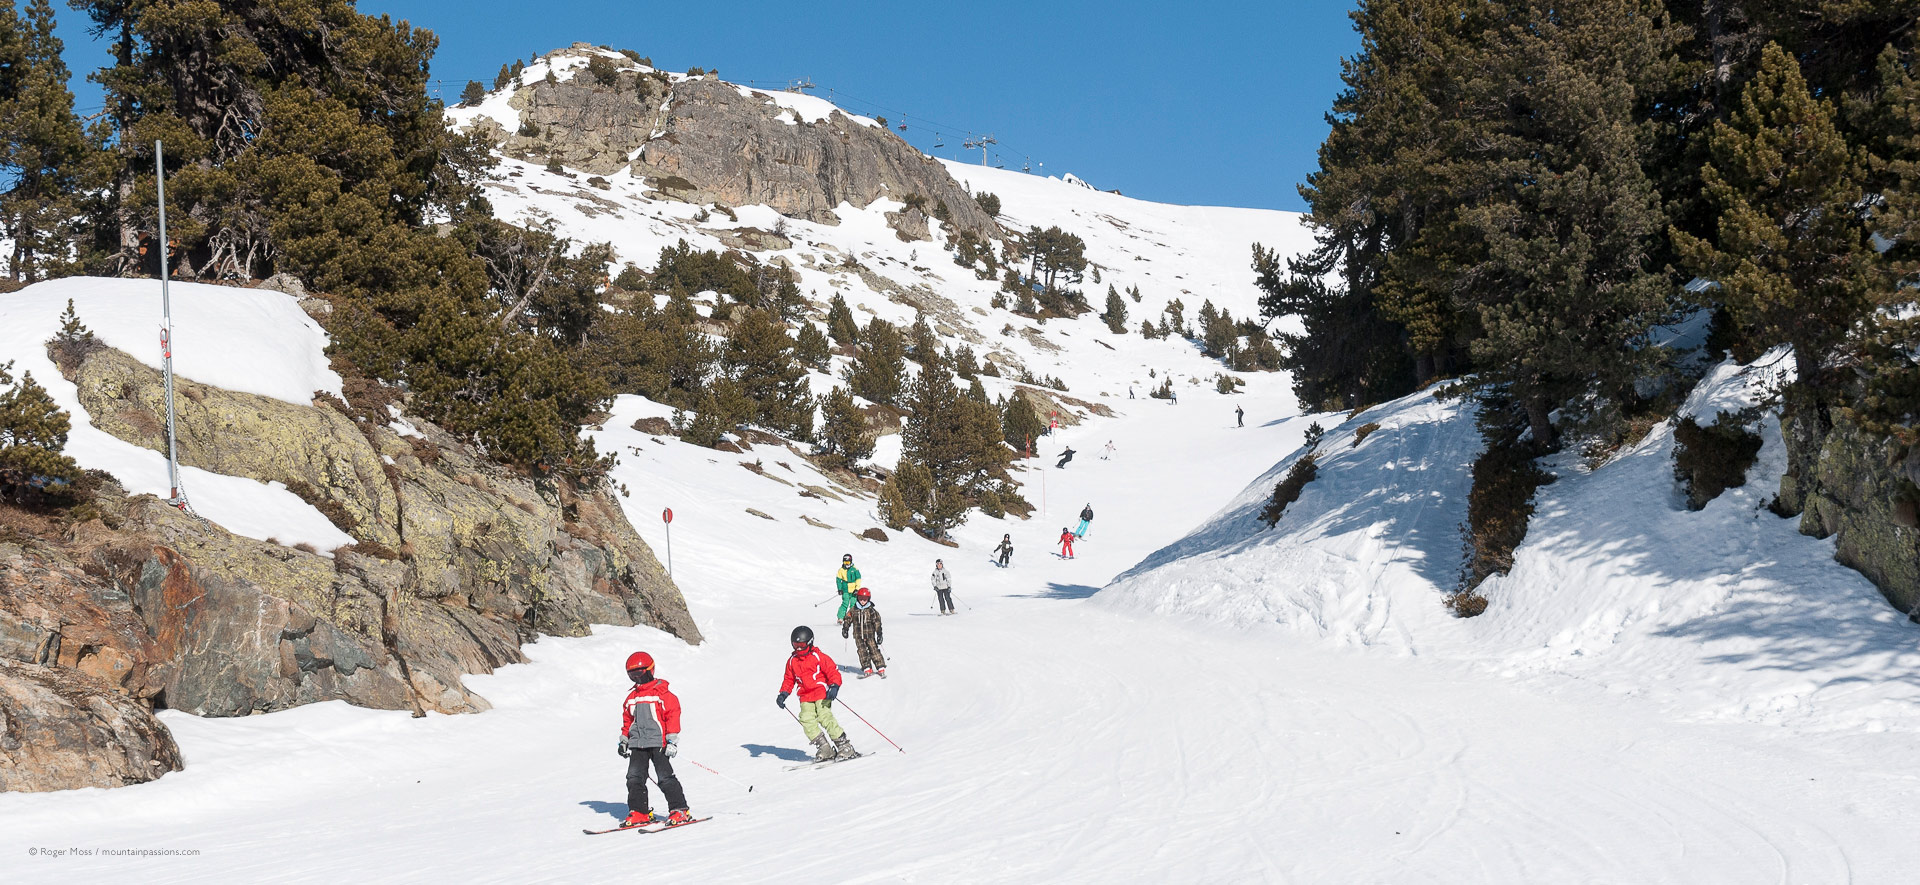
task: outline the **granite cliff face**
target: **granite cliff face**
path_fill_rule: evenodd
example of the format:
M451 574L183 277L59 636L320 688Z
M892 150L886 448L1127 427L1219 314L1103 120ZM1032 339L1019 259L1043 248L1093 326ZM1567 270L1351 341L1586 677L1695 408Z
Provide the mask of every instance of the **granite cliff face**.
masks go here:
M772 96L709 77L687 78L651 72L621 57L578 45L546 56L548 63L598 56L615 60L621 69L612 83L580 70L568 79L515 86L507 104L519 115L520 125L511 131L487 116L474 122L508 155L539 161L553 161L593 175L613 175L625 169L673 199L731 206L765 204L788 216L829 224L839 222L831 210L843 202L863 208L880 198L902 199L915 194L925 198L924 213L945 217L953 228L996 237L998 227L941 165L882 127L863 124L836 111L815 122L777 104ZM904 238L927 239L926 214L908 209L893 221Z
M1823 411L1802 400L1790 400L1781 424L1789 456L1789 471L1783 478L1775 509L1800 515L1800 532L1818 538L1835 537L1835 560L1856 569L1871 580L1893 606L1920 620L1920 451L1911 451L1889 438L1864 431L1841 410Z
M55 532L0 529L0 695L0 789L55 789L140 782L180 767L179 753L151 710L166 707L209 717L244 715L335 699L366 707L454 713L487 710L488 703L461 685L461 676L524 660L519 647L540 635L585 635L593 624L650 625L695 643L702 639L681 595L608 492L528 477L492 464L431 424L419 423L417 438L349 417L323 400L305 407L182 381L177 396L179 451L184 464L294 487L359 543L327 554L236 536L146 496L127 498L110 480L94 499L101 518ZM163 447L159 373L117 350L91 353L69 373L97 426L141 446Z

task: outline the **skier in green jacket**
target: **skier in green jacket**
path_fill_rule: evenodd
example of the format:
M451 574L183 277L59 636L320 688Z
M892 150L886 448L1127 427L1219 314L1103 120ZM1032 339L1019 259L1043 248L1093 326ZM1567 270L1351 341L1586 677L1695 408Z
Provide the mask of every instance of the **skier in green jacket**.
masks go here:
M854 565L851 553L843 555L841 566L836 576L836 584L841 600L837 616L837 621L844 621L855 602L854 592L860 588L861 573Z

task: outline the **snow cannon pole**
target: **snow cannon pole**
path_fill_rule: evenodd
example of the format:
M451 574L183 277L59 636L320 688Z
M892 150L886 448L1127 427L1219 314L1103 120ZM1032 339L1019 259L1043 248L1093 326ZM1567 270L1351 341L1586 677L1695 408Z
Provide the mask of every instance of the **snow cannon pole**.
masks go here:
M896 747L900 752L905 753L904 749L894 742L851 707L843 702L840 702L842 706L855 715L864 724L884 739L890 744Z
M753 786L739 781L723 774L714 769L697 761L689 759L688 762L707 771L723 778L737 785L744 786L748 792L752 792Z
M185 503L180 488L175 437L174 380L172 361L172 333L169 282L170 270L168 264L170 244L167 237L163 150L162 141L156 140L154 145L156 169L156 193L158 202L160 286L163 298L162 351L164 374L168 468L170 496L167 504L178 507Z

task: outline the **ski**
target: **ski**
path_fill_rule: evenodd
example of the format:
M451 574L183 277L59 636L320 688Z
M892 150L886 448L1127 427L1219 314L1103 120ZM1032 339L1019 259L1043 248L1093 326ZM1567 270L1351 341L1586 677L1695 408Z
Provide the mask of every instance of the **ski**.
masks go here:
M596 835L627 831L638 831L644 833L656 833L664 830L677 828L709 820L712 816L700 818L696 818L680 824L670 825L665 825L663 821L657 820L642 824L631 826L624 826L601 830L583 829L583 834L590 835Z
M851 756L837 756L826 760L816 761L788 767L784 770L791 771L821 767L865 757L873 754L865 753L857 753Z

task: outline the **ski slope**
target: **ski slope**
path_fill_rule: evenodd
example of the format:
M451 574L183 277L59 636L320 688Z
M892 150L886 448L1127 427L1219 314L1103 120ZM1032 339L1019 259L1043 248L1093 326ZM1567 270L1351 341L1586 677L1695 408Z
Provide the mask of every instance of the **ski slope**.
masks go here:
M774 484L712 452L609 429L609 441L659 452L622 466L658 484L627 499L650 543L665 548L658 508L675 507L674 569L710 642L693 648L647 628L601 628L590 639L544 639L527 649L534 662L468 681L495 705L486 715L410 717L330 703L244 719L204 720L166 711L189 767L151 784L110 791L0 796L9 882L140 876L145 881L573 881L633 868L670 881L1003 882L1066 881L1899 882L1920 854L1904 826L1920 787L1894 760L1913 757L1910 732L1815 732L1750 721L1695 722L1591 683L1553 686L1422 655L1372 653L1271 627L1245 629L1125 610L1087 598L1148 551L1174 542L1300 441L1304 420L1259 421L1235 430L1220 403L1136 401L1119 416L1063 440L1089 454L1047 475L1051 517L1024 523L975 518L954 550L915 539L874 544L786 517L759 519ZM772 704L791 626L813 624L829 654L851 665L831 627L832 570L841 551L855 553L887 621L890 679L848 680L840 716L856 746L877 756L819 770L783 771L806 750L799 727ZM686 705L679 771L695 811L716 820L679 833L580 836L624 813L623 761L614 755L625 654L648 649ZM1047 553L1056 525L1090 499L1098 517L1072 562ZM954 572L959 616L933 617L926 573L937 556ZM196 857L26 856L28 848L195 849ZM1292 406L1280 379L1265 378L1243 400L1252 415L1284 415ZM985 552L1004 530L1015 537L1014 569L994 569ZM906 749L899 753L850 714L855 709ZM1114 439L1119 456L1102 462L1094 437ZM691 764L696 761L755 788L751 792ZM862 505L819 511L830 522Z

